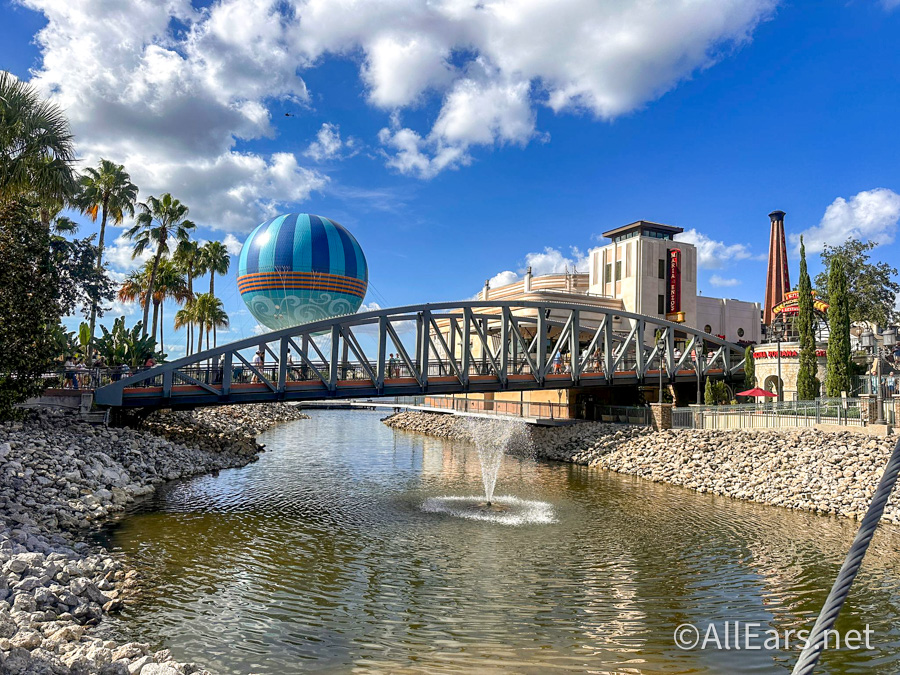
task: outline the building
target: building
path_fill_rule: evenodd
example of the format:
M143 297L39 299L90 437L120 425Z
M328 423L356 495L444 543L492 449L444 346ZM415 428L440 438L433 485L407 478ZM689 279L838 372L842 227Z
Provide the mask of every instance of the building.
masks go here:
M691 243L675 241L674 236L683 232L682 228L641 220L603 233L610 242L590 252L590 270L586 273L569 273L534 276L529 267L523 279L494 289L486 282L479 297L484 300L557 300L664 318L737 343L755 343L761 339L761 308L759 303L704 296L697 294L697 249ZM616 392L617 400L611 400L611 391L552 390L469 395L469 410L473 402L493 410L513 404L534 406L552 404L569 416L595 418L590 410L613 404L636 404L657 399L658 387L648 385L628 394ZM614 318L613 329L627 334L632 324L626 317ZM694 402L695 391L689 393L691 398L681 402ZM449 327L439 326L440 331L450 333ZM525 314L534 310L522 309L515 312ZM653 335L646 335L645 340L652 343ZM477 344L473 358L479 359Z
M683 228L642 220L602 233L611 242L590 253L589 291L591 295L619 302L625 311L664 318L696 328L736 343L758 343L761 337L760 305L756 303L698 295L697 289L697 249L691 243L674 241L674 236L683 232Z

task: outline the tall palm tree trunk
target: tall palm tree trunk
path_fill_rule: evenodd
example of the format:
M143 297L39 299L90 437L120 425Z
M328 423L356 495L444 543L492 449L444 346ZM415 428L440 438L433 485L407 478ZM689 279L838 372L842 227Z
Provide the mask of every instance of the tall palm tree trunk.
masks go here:
M102 268L102 264L105 236L105 232L107 221L107 212L108 198L105 197L102 206L102 212L98 243L98 251L96 267L98 274ZM91 310L89 327L90 335L88 365L92 365L93 355L93 347L97 312L98 298L94 297L91 300Z
M148 286L147 293L147 302L144 307L143 320L143 337L146 337L148 333L149 304L151 301L156 280L157 273L162 254L162 244L158 244L156 255L155 255ZM154 339L155 337L155 320L154 322Z
M164 313L164 300L160 302L159 315L160 320L159 327L160 340L158 349L160 354L165 353L165 349L163 335Z
M157 332L157 325L159 306L160 303L155 299L153 299L152 331L151 335L153 339L156 340Z
M193 271L192 266L187 269L187 277L189 297L187 304L188 308L194 300L193 287ZM188 322L187 326L186 343L187 355L191 355L192 353L193 322Z
M210 296L214 298L214 287L215 271L210 270ZM216 333L215 322L212 326L213 338L213 347L216 343ZM209 348L209 337L207 334L207 348Z

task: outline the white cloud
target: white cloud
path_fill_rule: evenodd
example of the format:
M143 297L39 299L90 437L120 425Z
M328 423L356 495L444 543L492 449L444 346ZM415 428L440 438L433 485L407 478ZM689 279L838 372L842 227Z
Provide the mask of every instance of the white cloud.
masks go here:
M731 287L739 285L741 281L735 278L724 278L718 275L712 275L709 280L711 285L719 287Z
M887 188L877 188L872 190L860 192L848 200L838 196L827 208L819 224L803 231L805 245L808 252L821 252L825 244L833 246L841 244L849 238L874 241L880 244L887 244L894 241L900 216L900 195ZM799 235L793 234L789 237L799 251Z
M317 162L330 159L343 159L355 155L358 151L358 143L352 136L345 140L341 138L339 126L331 123L324 123L317 133L316 140L310 144L304 154ZM346 152L342 153L343 148Z
M569 257L556 248L546 247L541 251L526 254L524 263L516 273L510 270L501 271L489 279L489 284L492 289L515 282L522 278L528 267L531 267L533 276L570 272L588 273L589 267L589 252L585 253L576 247L571 247Z
M882 0L882 5L887 11L891 11L899 7L900 7L900 0Z
M754 255L746 244L727 244L713 239L693 228L675 236L676 240L692 244L697 248L698 256L698 267L712 269L721 269L734 261L750 259L765 259L760 255Z
M303 200L327 182L322 173L299 166L294 154L258 155L240 148L240 143L275 136L269 107L272 101L289 101L302 111L311 101L301 74L330 58L358 58L361 78L369 104L394 112L439 99L440 112L417 129L402 126L399 118L379 135L388 165L402 172L426 177L470 163L472 146L523 145L535 138L537 109L584 112L606 120L640 108L748 41L756 26L771 15L779 0L618 0L510 0L410 2L406 0L221 0L198 9L188 0L131 0L112 4L106 0L16 0L44 15L48 23L35 37L43 58L32 81L66 109L86 163L103 156L125 164L146 195L173 189L202 224L228 231L245 231L281 205ZM318 138L308 152L315 159L330 148Z
M223 230L247 230L282 204L303 200L326 183L324 175L299 166L295 156L284 152L265 156L235 149L239 141L274 136L267 104L272 98L304 102L308 97L303 80L297 76L298 58L289 47L290 24L280 6L266 0L227 0L197 11L188 0L132 0L111 5L104 0L63 3L52 0L20 0L21 4L43 13L49 22L35 37L44 58L31 81L65 109L77 139L79 153L86 164L95 164L101 156L124 164L141 191L141 198L169 190L191 208L191 217L201 224Z
M243 243L232 234L228 233L224 238L223 242L230 256L238 256L242 249Z

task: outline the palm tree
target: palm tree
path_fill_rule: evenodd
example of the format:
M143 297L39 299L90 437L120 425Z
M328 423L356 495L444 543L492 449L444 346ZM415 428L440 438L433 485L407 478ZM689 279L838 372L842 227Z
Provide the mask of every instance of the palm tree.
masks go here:
M158 199L150 195L146 203L140 203L136 224L126 232L126 236L134 241L133 258L141 255L148 246L155 245L156 251L152 261L152 265L148 288L154 288L157 271L163 255L169 252L168 240L171 235L179 242L188 240L190 231L196 227L194 223L187 219L189 208L166 192ZM149 310L149 304L145 299L143 317L144 335L146 335Z
M41 220L45 226L49 226L50 215L47 203L66 203L76 190L76 178L74 169L75 153L72 134L68 122L59 106L41 98L35 88L23 82L8 72L0 70L0 198L33 197L41 206Z
M224 275L228 272L230 265L230 258L227 249L223 243L218 241L209 241L203 247L203 266L205 270L210 276L210 286L209 295L215 297L214 288L214 281L216 274ZM213 335L215 344L215 338L216 326L213 324Z
M187 327L190 332L196 324L197 310L196 298L191 300L182 308L177 311L174 318L174 328L177 330L183 327ZM186 343L187 356L193 353L193 342L190 333Z
M188 307L194 300L193 283L194 278L204 273L202 249L196 241L182 241L178 246L172 258L186 276L189 295ZM187 328L186 348L189 356L192 352L193 328L195 323L191 321L184 324Z
M163 334L164 304L166 300L171 299L182 305L190 299L185 279L177 265L170 260L163 260L158 268L153 295L154 311L152 334L155 340L157 329L157 307L159 316L159 339L160 351L164 350Z
M135 270L130 273L123 282L118 293L118 298L120 302L132 302L139 300L142 305L146 303L147 292L147 280L144 274L140 271Z
M75 201L82 211L91 217L92 222L96 222L99 213L101 218L96 265L98 272L102 269L106 226L108 218L112 217L114 224L120 224L126 215L133 216L138 189L131 181L123 166L102 158L98 169L88 168L85 175L79 179L80 191ZM93 343L97 311L97 299L92 297L89 327Z
M206 337L206 348L210 349L209 340L209 333L216 328L226 328L229 324L229 319L227 314L224 310L223 302L211 294L201 294L196 299L194 303L196 314L196 320L200 327L201 339L200 349L197 351L202 351L202 335L205 331Z

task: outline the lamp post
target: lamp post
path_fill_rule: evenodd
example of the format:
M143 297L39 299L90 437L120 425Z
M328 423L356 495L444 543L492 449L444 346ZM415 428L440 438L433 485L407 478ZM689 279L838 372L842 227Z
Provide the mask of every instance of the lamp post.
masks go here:
M777 347L777 399L779 403L783 401L783 391L781 369L781 342L784 337L786 328L783 318L779 315L772 324L771 329L772 335L775 339Z
M882 350L893 348L897 342L895 328L889 327L881 333L881 346L877 335L870 327L860 335L860 343L866 350L870 350L875 360L875 378L877 418L873 424L880 425L886 424L884 417L882 374Z
M659 391L658 402L661 406L663 402L663 350L664 341L661 334L657 339L657 351L659 359Z

